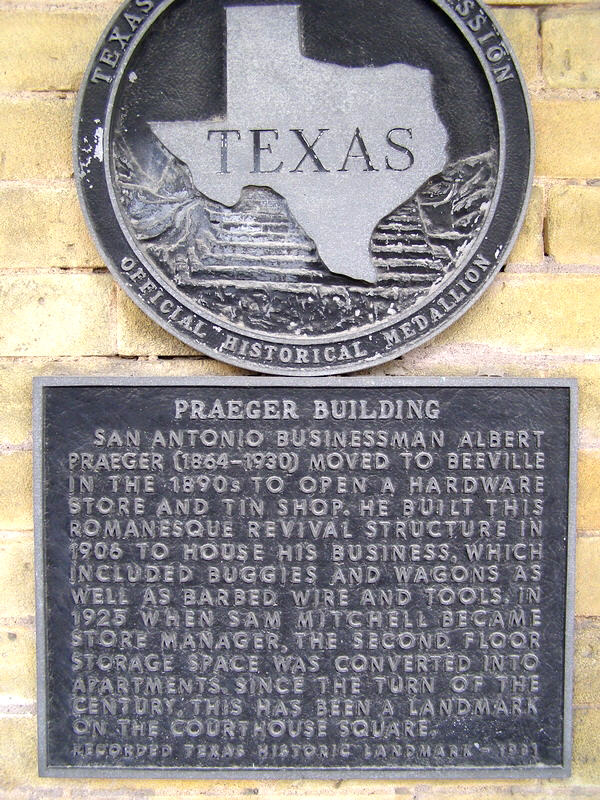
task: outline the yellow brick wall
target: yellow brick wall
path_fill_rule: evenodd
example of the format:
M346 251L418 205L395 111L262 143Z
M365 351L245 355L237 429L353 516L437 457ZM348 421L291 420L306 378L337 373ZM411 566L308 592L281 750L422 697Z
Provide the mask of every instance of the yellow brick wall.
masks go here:
M532 96L537 138L537 167L533 194L523 232L506 268L485 296L462 320L424 347L373 371L381 375L450 375L573 376L579 379L581 400L576 627L574 770L570 780L461 782L326 781L284 782L57 780L36 777L33 552L31 486L31 380L34 375L65 374L170 375L236 374L241 371L196 355L141 314L114 284L87 234L77 204L69 155L74 95L96 39L117 5L117 0L0 0L0 798L19 800L34 798L128 800L191 798L281 798L349 800L362 796L380 800L539 800L600 798L600 323L600 4L586 1L504 0L494 10L518 52Z

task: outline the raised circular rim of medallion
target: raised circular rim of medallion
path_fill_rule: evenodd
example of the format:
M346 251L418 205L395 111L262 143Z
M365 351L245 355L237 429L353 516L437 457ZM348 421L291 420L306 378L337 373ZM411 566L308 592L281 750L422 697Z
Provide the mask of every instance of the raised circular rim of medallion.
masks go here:
M386 266L384 298L392 298L379 314L369 312L375 290L352 274L330 276L326 257L313 266L321 251L321 241L315 235L312 251L295 230L282 261L296 284L260 286L260 276L243 285L238 294L228 289L242 276L253 278L251 259L238 256L252 245L259 254L256 277L283 270L263 255L276 245L244 241L242 251L232 240L218 246L241 264L233 268L211 255L188 264L164 267L168 246L153 247L156 229L162 235L175 216L175 194L169 195L167 222L134 218L124 200L133 196L115 165L116 129L121 87L138 79L131 65L144 38L179 0L128 0L113 18L100 39L83 80L75 115L74 158L77 189L91 234L115 279L142 311L185 344L206 355L252 371L288 375L325 375L351 372L384 363L424 343L453 323L476 302L505 262L522 226L531 188L533 169L533 131L530 105L521 72L509 43L490 12L475 0L421 0L441 11L461 35L463 45L487 82L497 127L497 144L492 177L481 178L485 165L468 158L420 186L392 221L384 215L370 241L370 253ZM255 191L242 210L228 202L219 206L212 188L192 187L181 168L181 155L170 144L181 132L172 121L158 129L167 131L168 157L177 157L166 165L178 167L170 182L195 193L186 197L186 208L197 208L194 226L218 216L223 229L264 214L264 203L280 218L283 210ZM408 248L397 233L398 219L417 208L423 233L418 245L426 254L407 279L394 265L407 263L397 255ZM400 173L400 156L414 159L406 128L392 127L386 135L396 161L383 157L388 170ZM318 306L313 318L326 317L329 327L287 320L285 305ZM375 171L357 126L340 173L352 159L362 159L363 171ZM304 160L312 162L313 172L330 172L314 148L301 128L296 138L304 138ZM264 187L288 199L275 180L266 176L241 182L244 190ZM272 152L271 141L263 130L254 136L254 160ZM363 325L333 316L333 302L361 320L367 318ZM447 214L460 208L447 231L436 228L436 215ZM285 306L277 327L265 312L265 304ZM289 267L294 256L311 252L312 264ZM198 267L210 263L212 283L204 281ZM426 291L416 284L424 275L435 274ZM310 220L305 208L307 230L319 230L319 220ZM210 132L221 136L221 160L228 141L221 129ZM464 235L465 220L477 217L477 226ZM441 197L440 185L454 192L451 201ZM472 196L465 199L463 186L474 185ZM474 196L486 199L474 213ZM200 277L189 292L193 268ZM221 177L228 173L227 162L220 161ZM322 285L308 286L300 281L318 280ZM287 2L266 4L278 8L291 5ZM135 199L147 196L137 186ZM255 316L240 316L247 306ZM353 306L353 297L360 297L361 305ZM203 239L196 229L194 242ZM187 283L179 277L183 269Z

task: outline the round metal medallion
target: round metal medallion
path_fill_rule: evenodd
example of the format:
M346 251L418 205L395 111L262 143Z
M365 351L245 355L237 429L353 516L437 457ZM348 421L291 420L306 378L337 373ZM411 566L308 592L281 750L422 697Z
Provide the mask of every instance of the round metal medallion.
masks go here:
M530 187L533 158L530 111L520 72L507 41L487 9L474 0L306 0L299 3L224 2L220 0L128 0L107 28L92 59L80 94L75 135L76 176L85 213L102 254L118 282L147 314L184 342L213 357L262 372L311 375L353 371L386 361L426 341L461 315L487 287L505 260L521 225Z

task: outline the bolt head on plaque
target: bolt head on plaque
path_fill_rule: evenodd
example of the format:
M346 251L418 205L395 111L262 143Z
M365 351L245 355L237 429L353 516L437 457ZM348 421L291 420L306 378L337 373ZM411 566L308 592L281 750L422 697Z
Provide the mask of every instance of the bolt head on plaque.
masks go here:
M80 94L75 133L76 177L85 213L102 253L119 283L146 313L187 344L216 358L260 371L304 375L347 372L383 362L426 341L462 314L487 287L504 262L521 225L530 186L533 161L531 119L523 81L509 45L488 11L473 0L381 0L367 7L362 0L224 3L220 0L128 0L107 28L93 57Z

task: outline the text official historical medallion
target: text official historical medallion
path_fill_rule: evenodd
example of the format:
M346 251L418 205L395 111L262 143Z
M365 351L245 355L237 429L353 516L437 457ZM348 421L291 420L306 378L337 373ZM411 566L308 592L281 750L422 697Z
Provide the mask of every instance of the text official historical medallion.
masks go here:
M547 777L568 775L571 757L576 389L574 381L422 379L286 378L188 379L42 378L35 383L36 534L39 761L42 775L55 776L418 778Z
M505 260L523 219L532 171L531 119L522 80L508 43L488 11L475 0L306 0L296 3L223 2L219 0L129 0L116 15L97 47L80 93L75 136L75 166L81 201L99 247L117 280L144 311L182 341L211 356L259 371L308 375L350 371L383 362L427 340L463 313L489 284Z

